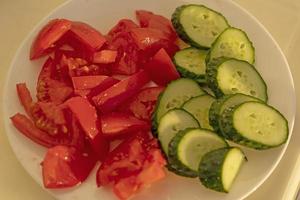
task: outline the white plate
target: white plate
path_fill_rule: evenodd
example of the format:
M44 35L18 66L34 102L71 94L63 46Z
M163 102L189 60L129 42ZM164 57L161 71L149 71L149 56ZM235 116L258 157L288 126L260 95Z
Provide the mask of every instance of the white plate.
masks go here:
M279 109L289 121L290 137L293 129L296 108L294 86L288 64L282 52L277 44L271 36L266 30L256 19L243 9L231 1L227 0L191 0L187 1L183 0L129 0L125 1L95 0L73 0L66 3L58 8L45 18L41 22L29 35L22 44L15 56L10 69L5 87L4 95L4 111L6 132L8 136L10 143L18 159L30 175L42 186L42 180L40 162L42 161L45 149L35 144L16 131L8 118L17 112L22 112L23 110L18 101L15 86L17 82L26 82L34 95L37 76L44 59L32 62L28 60L29 50L33 38L41 27L49 20L53 18L65 18L87 22L105 33L121 18L134 18L134 11L137 9L146 9L169 17L177 6L186 3L201 3L216 10L221 12L229 21L231 25L241 28L246 31L253 43L256 49L256 65L258 70L262 75L268 85L269 103ZM229 194L222 194L205 189L197 179L191 179L179 177L172 174L168 174L167 178L138 194L134 199L137 200L165 200L169 199L176 200L181 200L185 199L192 200L231 200L244 199L255 190L268 178L280 161L285 151L289 141L286 144L278 148L262 151L255 151L244 148L246 154L249 160L244 166L233 187ZM112 200L116 199L110 190L102 188L96 188L95 179L95 169L86 182L78 187L72 189L56 190L47 190L58 199L65 200L80 200L84 199L93 200Z

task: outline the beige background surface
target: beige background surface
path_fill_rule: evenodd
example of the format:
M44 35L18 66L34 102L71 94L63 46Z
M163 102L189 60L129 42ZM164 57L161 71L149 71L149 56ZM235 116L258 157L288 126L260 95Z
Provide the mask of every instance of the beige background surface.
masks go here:
M300 71L300 0L234 0L249 11L263 23L279 44L287 57L293 74L298 99L300 99L299 81ZM65 1L63 0L0 0L0 92L2 93L4 80L11 61L19 45L25 37L34 26L38 22L53 9ZM40 187L34 181L25 171L17 161L10 147L3 128L3 122L1 119L0 124L0 200L55 200ZM300 151L300 145L298 144L300 140L300 124L296 122L292 139L287 151L279 166L268 180L252 195L246 200L261 200L268 199L277 200L286 199L291 200L297 184L292 180L297 176L293 173ZM296 114L299 116L299 107ZM3 101L1 97L1 106ZM10 116L1 116L3 118Z

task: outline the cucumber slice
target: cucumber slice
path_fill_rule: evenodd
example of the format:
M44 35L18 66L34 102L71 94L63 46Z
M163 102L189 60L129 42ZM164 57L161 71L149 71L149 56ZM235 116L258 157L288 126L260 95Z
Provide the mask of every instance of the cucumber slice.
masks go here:
M162 92L156 105L153 122L153 127L154 131L156 129L161 117L169 110L173 109L174 108L180 108L184 102L188 100L192 97L198 96L205 93L198 84L198 83L190 79L185 78L181 78L171 82L166 88L164 92Z
M200 50L196 48L190 47L177 52L174 56L173 61L175 64L177 69L180 73L182 77L190 78L196 81L201 83L205 83L205 79L206 67L205 59L208 52L204 50Z
M229 146L228 145L225 140L220 137L213 132L205 129L186 129L186 130L179 132L171 141L169 145L169 165L172 169L172 171L179 175L183 176L192 177L198 177L198 167L200 162L202 158L206 153L216 149Z
M261 102L245 102L234 107L224 110L222 115L220 119L220 125L223 132L229 140L248 147L260 150L267 149L279 146L287 141L289 132L288 125L287 121L281 113L274 108Z
M233 107L239 104L249 101L261 101L261 100L251 96L243 94L238 93L236 94L226 95L219 99L213 102L210 108L209 113L209 124L213 127L214 131L218 133L219 135L223 137L225 136L220 129L219 123L219 119L223 111L228 108Z
M230 27L220 34L220 36L216 39L211 48L206 59L207 64L208 63L218 58L223 57L228 57L246 61L252 64L255 62L255 50L253 46L246 33L243 31L239 29L232 27Z
M210 48L212 44L222 31L229 27L229 25L225 17L221 14L213 10L202 5L197 5L191 4L189 5L184 5L177 8L176 9L172 16L172 21L173 25L181 39L189 43L194 46L202 48Z
M209 111L212 104L215 100L215 98L209 95L200 95L200 96L192 98L183 105L182 108L193 115L198 121L202 128L213 130L209 123Z
M253 96L267 102L268 97L267 92L267 88L266 84L261 76L258 72L254 67L254 66L244 61L239 60L231 58L219 58L220 62L216 65L212 64L208 64L207 69L207 82L208 86L212 89L217 97L221 97L225 94L230 94L241 93Z
M187 128L196 128L200 127L196 119L189 113L184 110L180 109L175 109L168 111L161 119L159 123L157 131L158 133L158 140L159 140L163 150L164 151L167 156L168 154L168 147L169 143L171 140L178 132Z
M201 182L204 186L208 188L216 191L228 193L232 185L242 166L246 162L246 158L244 154L241 149L234 147L226 147L228 148L223 148L212 151L204 155L200 163L199 168L199 178Z

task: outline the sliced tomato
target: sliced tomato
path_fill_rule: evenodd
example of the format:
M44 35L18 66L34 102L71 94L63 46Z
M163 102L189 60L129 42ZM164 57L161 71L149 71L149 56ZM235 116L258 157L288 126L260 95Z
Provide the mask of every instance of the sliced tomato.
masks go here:
M136 12L136 16L139 22L141 27L147 27L156 29L160 30L164 32L168 35L169 38L173 39L177 38L176 33L172 25L171 21L163 16L154 14L154 13L144 10L137 10Z
M33 104L34 104L29 90L28 89L25 83L18 83L16 86L19 99L21 104L24 108L27 114L27 115L31 117L31 112Z
M106 64L113 63L115 62L117 55L118 52L113 50L101 50L103 51L96 52L94 53L93 60L94 63Z
M109 112L116 109L117 107L118 106L127 100L134 95L138 93L141 88L147 83L149 82L149 78L145 71L141 71L127 78L122 80L106 90L97 95L98 96L93 97L93 100L100 112L105 113Z
M112 151L107 155L107 157L101 165L97 172L97 185L102 186L114 184L118 182L118 181L122 179L138 173L142 167L144 161L146 157L146 149L145 145L150 139L148 133L144 132L140 132L125 140L120 144Z
M110 43L108 48L112 50L117 50L118 54L116 58L116 62L112 64L111 68L112 68L113 73L116 74L131 75L135 73L139 70L139 64L138 64L140 60L139 55L139 50L132 37L130 33L128 32L121 32L114 37Z
M113 38L117 36L120 32L121 33L127 32L133 28L137 28L139 27L136 23L129 19L122 19L107 33L109 34L107 34L109 38Z
M93 157L93 155L86 152L79 152L76 148L72 147L62 146L56 146L47 150L46 155L42 164L42 170L44 186L47 188L62 188L71 187L76 185L85 180L95 165L97 160Z
M72 22L72 25L70 31L75 39L77 40L88 48L93 50L94 51L98 50L99 49L105 44L106 40L104 36L98 31L94 28L87 24L82 22Z
M49 21L40 31L32 44L30 52L30 59L35 59L40 57L48 53L52 50L54 49L55 44L65 33L71 29L72 22L68 20L64 19L55 19L50 21Z
M155 108L156 102L160 93L164 90L164 87L153 87L149 88L146 88L140 91L131 101L128 106L128 108L134 116L140 119L150 121Z
M85 99L81 97L73 97L66 101L64 105L68 106L77 118L80 124L88 138L91 144L93 149L100 159L104 159L109 149L109 145L108 141L104 138L102 133L101 131L101 127L99 127L100 123L97 114L96 109Z
M43 66L38 78L37 87L37 99L40 101L48 102L52 102L56 104L59 104L66 100L73 92L73 90L67 83L63 81L57 80L55 79L59 79L56 72L53 60L52 58L48 58L44 65Z
M171 81L180 78L180 76L175 67L171 59L167 53L164 49L160 49L146 65L145 64L145 69L151 78L156 84L164 86L168 84Z
M52 136L45 132L37 128L31 120L24 115L19 113L18 113L11 117L11 120L14 126L24 135L36 143L48 148L51 147L58 145L62 145L73 146L79 149L83 148L83 136L81 132L79 127L77 125L75 120L69 121L70 127L68 125L68 133L61 135Z
M109 113L101 116L101 122L102 132L104 136L112 139L121 136L127 136L134 134L138 131L150 131L150 124L142 120L140 120L129 114L121 113Z

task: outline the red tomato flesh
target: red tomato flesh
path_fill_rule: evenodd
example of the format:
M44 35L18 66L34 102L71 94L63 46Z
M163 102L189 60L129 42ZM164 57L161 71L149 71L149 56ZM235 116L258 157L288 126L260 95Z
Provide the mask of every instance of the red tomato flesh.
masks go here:
M32 44L30 52L30 59L36 59L50 52L48 51L54 48L53 47L58 40L68 31L71 29L72 22L68 20L64 19L56 19L49 21L40 31Z
M150 124L142 120L140 120L129 114L121 113L111 113L103 115L102 114L101 121L102 132L105 137L111 138L115 138L119 136L126 136L131 135L137 132L138 131L143 131L150 130Z
M145 66L145 69L153 81L157 84L162 86L166 86L170 81L180 78L180 76L176 69L171 59L167 53L164 49L160 49L153 57Z
M107 113L114 110L121 104L137 93L145 84L149 82L149 78L147 74L143 71L141 71L127 78L122 80L93 98L93 100L95 104L101 113Z
M19 99L21 104L24 108L28 116L32 117L31 114L32 107L33 105L33 101L30 92L27 87L25 83L18 83L16 86Z
M115 37L120 33L128 32L129 31L133 28L137 28L139 27L136 23L129 19L122 19L108 32L107 36L111 39Z
M103 50L99 52L95 52L93 59L93 62L96 63L105 64L114 63L116 59L117 55L117 51L109 50Z

